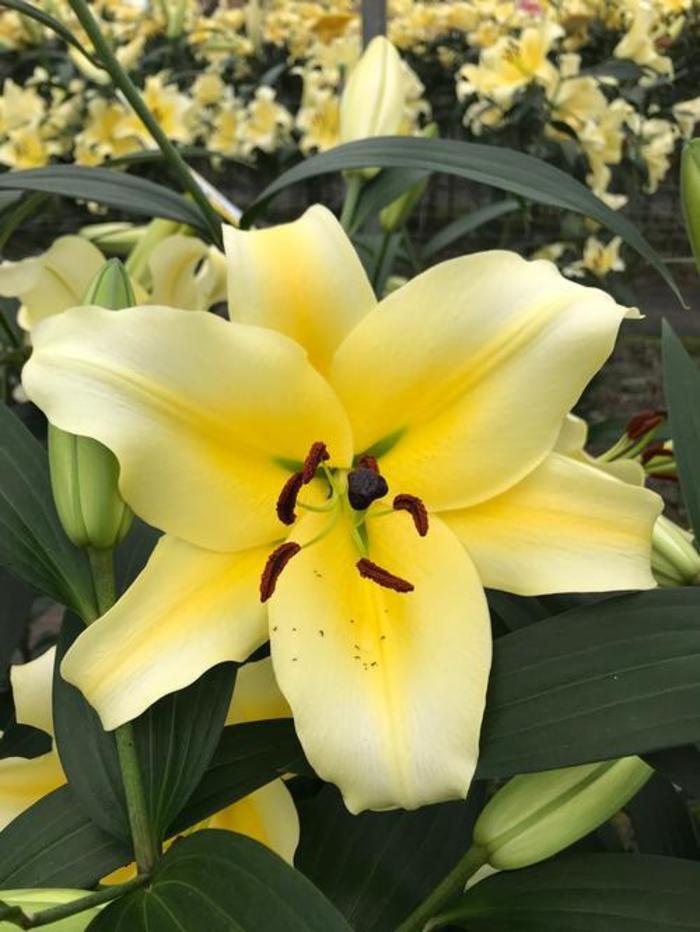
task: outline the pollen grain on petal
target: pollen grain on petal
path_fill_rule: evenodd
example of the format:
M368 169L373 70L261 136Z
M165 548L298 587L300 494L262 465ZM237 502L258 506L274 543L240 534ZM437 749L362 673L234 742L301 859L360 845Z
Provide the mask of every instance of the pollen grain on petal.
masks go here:
M406 593L414 590L414 585L410 582L393 574L370 560L366 558L362 558L355 564L361 577L368 579L385 588L401 593Z
M276 510L278 518L283 524L288 525L293 524L296 518L295 508L298 494L303 484L303 472L298 472L291 475L285 484L281 491L276 504Z
M411 516L418 533L422 538L427 535L429 527L429 519L427 510L425 505L421 499L415 496L408 494L398 494L393 501L393 510L406 510Z
M303 484L307 484L312 481L320 464L325 461L329 460L330 456L325 443L318 441L313 443L304 462L302 470L302 478Z
M260 580L260 600L264 603L273 595L278 580L282 572L288 563L301 549L301 545L296 542L287 541L276 548L268 557Z

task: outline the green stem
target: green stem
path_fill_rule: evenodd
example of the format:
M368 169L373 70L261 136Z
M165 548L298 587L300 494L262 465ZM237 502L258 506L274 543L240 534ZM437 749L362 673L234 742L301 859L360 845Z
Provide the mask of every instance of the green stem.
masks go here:
M389 245L393 235L391 231L384 231L373 274L372 281L373 288L377 292L384 279L383 272L383 268L386 258Z
M363 179L359 174L353 173L345 176L346 186L346 193L340 218L340 222L344 230L348 232L351 228L360 193L364 183Z
M122 92L130 105L146 127L186 191L190 194L200 210L213 241L218 246L222 245L221 223L217 214L201 190L182 157L144 102L138 90L117 58L90 10L88 0L68 0L71 8L88 35L101 62L110 75L114 83Z
M139 873L149 874L160 854L160 846L150 822L132 723L128 722L115 729L115 740L126 800L134 853ZM115 601L115 587L112 551L89 548L88 555L93 576L97 605L100 616L106 613Z
M64 904L48 908L35 913L25 914L20 920L21 928L30 929L47 925L111 901L145 885L150 878L146 875L140 875L124 883L112 885L107 888Z
M401 925L397 928L396 932L421 932L430 919L434 916L447 904L463 892L467 882L486 862L486 852L483 848L473 845L433 891Z

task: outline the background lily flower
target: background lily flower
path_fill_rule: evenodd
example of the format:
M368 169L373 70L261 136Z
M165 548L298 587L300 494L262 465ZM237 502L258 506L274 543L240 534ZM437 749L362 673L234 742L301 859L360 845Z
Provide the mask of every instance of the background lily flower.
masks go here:
M35 353L23 372L27 393L61 429L95 437L114 451L120 462L121 494L137 514L166 532L141 576L112 609L83 633L63 661L63 676L83 691L111 729L221 661L243 659L270 637L275 673L308 758L322 778L338 784L351 811L423 804L465 796L475 768L492 643L483 585L530 593L651 588L650 539L660 500L645 489L618 486L599 471L554 451L563 420L611 350L625 311L603 292L565 280L551 264L500 251L469 255L431 268L377 304L362 267L339 223L323 207L314 207L295 223L253 232L226 230L231 323L210 315L148 306L112 314L82 307L46 321L35 333Z
M225 829L248 835L266 845L291 863L299 840L299 821L292 797L281 779L276 779L210 817L198 827ZM64 784L66 779L55 745L50 752L34 759L6 758L0 761L0 828L4 827L27 808L51 791ZM289 709L276 684L270 659L246 665L239 671L226 724L232 724L289 716ZM38 658L23 665L14 665L10 672L17 719L18 723L32 726L53 735L51 695L55 648L51 648ZM128 865L110 874L107 882L122 882L134 874L134 865Z

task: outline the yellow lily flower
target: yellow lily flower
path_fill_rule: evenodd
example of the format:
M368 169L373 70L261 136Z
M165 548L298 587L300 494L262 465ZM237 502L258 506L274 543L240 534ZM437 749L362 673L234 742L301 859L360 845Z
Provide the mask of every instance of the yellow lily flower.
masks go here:
M292 797L281 779L276 779L210 817L200 827L226 829L248 835L266 845L291 864L299 839L299 820ZM34 759L6 758L0 761L0 829L49 792L65 784L66 780L57 751L54 747L50 752ZM267 659L241 667L239 672L226 724L285 717L291 713L277 686L272 669L271 660ZM18 723L33 726L53 736L51 690L55 651L53 647L35 660L11 668L11 679ZM110 874L106 882L122 882L134 874L134 865L128 865Z
M246 657L270 637L275 673L308 758L321 777L340 786L350 811L416 806L465 795L475 770L492 642L483 585L523 594L651 588L650 538L660 499L646 489L617 487L595 469L554 452L563 419L610 352L625 311L606 293L564 279L552 264L498 251L470 255L435 266L377 303L358 257L334 216L318 205L291 224L250 232L225 228L231 322L202 313L147 306L114 314L82 307L46 321L35 333L35 351L23 374L26 391L60 429L93 436L114 451L120 462L120 492L136 513L166 532L141 576L112 609L83 633L64 660L62 674L84 692L109 730L134 717L164 694L185 685L219 662Z

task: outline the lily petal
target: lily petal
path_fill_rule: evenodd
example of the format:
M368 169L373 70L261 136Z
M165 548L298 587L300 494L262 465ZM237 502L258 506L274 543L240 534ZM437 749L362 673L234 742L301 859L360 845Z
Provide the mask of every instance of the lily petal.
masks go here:
M498 497L474 507L453 512L442 512L441 517L466 546L485 586L524 595L581 591L591 592L630 589L647 589L655 586L650 565L652 527L661 509L661 499L651 491L619 482L593 467L558 454L552 454L524 480Z
M221 299L222 290L220 259L215 250L196 238L175 233L161 242L154 248L149 260L152 283L151 295L152 303L190 310L207 310L212 304Z
M291 864L299 841L300 831L299 819L295 805L290 793L281 779L276 779L214 815L207 822L207 827L228 830L240 833L252 838L265 845Z
M271 652L277 680L293 711L296 729L311 765L323 779L337 783L351 812L399 807L410 809L442 800L465 797L474 772L490 662L491 638L486 599L471 561L457 539L439 519L433 519L427 537L417 537L409 514L398 513L368 521L369 559L414 584L414 592L396 593L360 577L355 564L360 556L350 538L351 517L343 517L323 539L298 553L283 571L270 605ZM311 514L300 521L292 536L303 543L324 529L324 517Z
M268 657L260 661L247 663L238 670L234 692L226 723L226 725L291 717L292 712L280 690L275 677L271 659Z
M23 373L25 390L55 425L69 432L96 438L116 454L121 466L120 491L132 509L149 523L198 546L226 552L257 546L279 537L280 526L274 509L278 494L290 474L284 461L303 461L313 441L325 441L334 466L345 466L351 461L352 443L348 422L337 399L323 378L309 365L303 349L284 336L264 329L233 324L207 313L152 306L127 309L117 313L93 307L76 308L44 322L34 333L34 352Z
M244 231L224 226L224 240L229 269L228 282L230 317L242 323L258 325L280 331L305 347L312 362L321 372L325 372L336 349L349 332L376 303L373 291L354 248L334 215L323 206L315 205L296 221L260 230Z
M53 736L52 697L52 683L56 649L52 647L39 657L24 664L11 665L10 674L17 723L32 726Z
M227 555L206 551L170 537L161 538L144 570L111 610L85 630L66 654L60 670L65 679L79 688L97 711L105 729L110 730L134 718L160 698L195 681L206 670L224 661L242 661L267 640L267 616L259 600L258 583L267 555L266 548Z
M554 446L563 420L584 387L609 354L625 311L603 292L567 281L549 261L528 262L510 252L492 251L448 261L425 272L389 296L360 323L339 348L330 377L351 419L358 451L388 449L380 464L393 490L419 495L431 509L442 510L477 504L505 490L530 472Z
M67 782L58 755L54 750L37 758L29 759L13 757L0 760L0 830L46 794Z
M589 455L585 450L588 434L588 425L584 420L574 415L568 414L563 423L554 450L578 461L586 463L619 480L634 485L643 486L645 481L645 470L639 461L624 458L608 461L597 459Z

